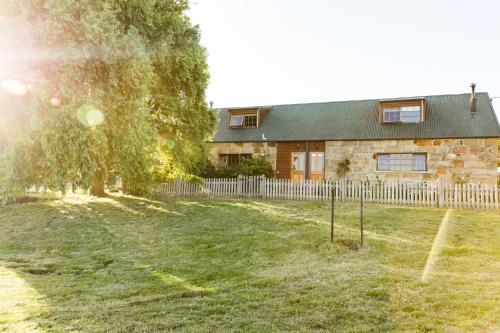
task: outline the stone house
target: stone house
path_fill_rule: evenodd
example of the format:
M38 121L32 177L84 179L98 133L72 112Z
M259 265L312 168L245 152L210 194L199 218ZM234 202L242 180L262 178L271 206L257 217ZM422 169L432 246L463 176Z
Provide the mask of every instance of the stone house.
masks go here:
M351 171L347 177L354 179L378 179L396 181L420 181L441 179L450 183L457 177L468 177L471 182L497 183L498 143L500 128L488 93L475 93L473 84L471 93L452 95L440 95L420 97L348 101L218 109L219 124L215 135L210 144L210 159L215 164L233 165L250 156L265 155L273 165L277 178L294 179L336 179L336 164L347 157L351 163Z

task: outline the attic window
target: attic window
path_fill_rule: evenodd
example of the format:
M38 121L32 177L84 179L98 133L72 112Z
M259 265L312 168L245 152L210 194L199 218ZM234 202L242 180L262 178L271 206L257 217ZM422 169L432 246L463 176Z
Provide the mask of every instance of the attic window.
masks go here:
M230 127L242 127L244 122L244 116L242 115L231 115L230 122Z
M238 127L249 128L258 127L258 117L257 113L249 113L247 114L231 114L230 117L230 121L229 126L232 127Z
M410 123L417 123L421 122L422 117L421 116L421 105L414 105L412 106L388 107L383 107L383 121L391 123L391 122Z
M257 127L257 125L258 119L257 114L252 114L248 115L245 115L245 117L243 127Z

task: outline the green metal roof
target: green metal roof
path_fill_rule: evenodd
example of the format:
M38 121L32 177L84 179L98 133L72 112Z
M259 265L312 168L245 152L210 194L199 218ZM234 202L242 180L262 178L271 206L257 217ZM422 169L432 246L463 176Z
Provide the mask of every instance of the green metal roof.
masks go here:
M378 116L379 99L284 105L274 105L259 128L227 128L228 108L218 109L219 123L213 142L275 141L314 140L375 140L398 139L433 138L500 137L500 126L487 93L477 93L477 111L473 116L470 111L470 94L425 96L426 104L425 122L416 124L380 124ZM263 140L263 134L267 140Z

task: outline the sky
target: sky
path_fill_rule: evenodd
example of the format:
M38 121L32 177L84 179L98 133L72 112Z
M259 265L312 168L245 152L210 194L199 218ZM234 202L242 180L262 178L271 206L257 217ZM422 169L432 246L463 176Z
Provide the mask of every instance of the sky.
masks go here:
M477 83L477 91L487 91L491 97L500 95L500 1L494 0L432 0L407 1L385 0L370 1L304 0L192 0L188 14L193 23L200 26L202 44L207 48L211 79L206 95L208 101L214 101L214 107L231 107L362 99L468 93L472 82ZM500 98L492 101L500 118Z

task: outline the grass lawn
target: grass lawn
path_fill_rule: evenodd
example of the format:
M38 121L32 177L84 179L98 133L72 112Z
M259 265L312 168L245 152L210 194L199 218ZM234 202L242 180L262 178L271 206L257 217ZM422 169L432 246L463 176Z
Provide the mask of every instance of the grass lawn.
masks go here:
M500 330L500 214L496 211L453 210L439 250L427 282L421 282L421 276L432 244L446 209L401 208L370 205L366 207L366 247L356 251L348 240L329 244L329 208L318 203L247 200L174 200L163 202L123 196L112 196L101 199L84 197L44 200L33 203L0 207L0 331L69 332L183 331L202 332L242 331L428 332L488 332ZM337 237L344 240L358 239L358 208L344 203L337 212Z

